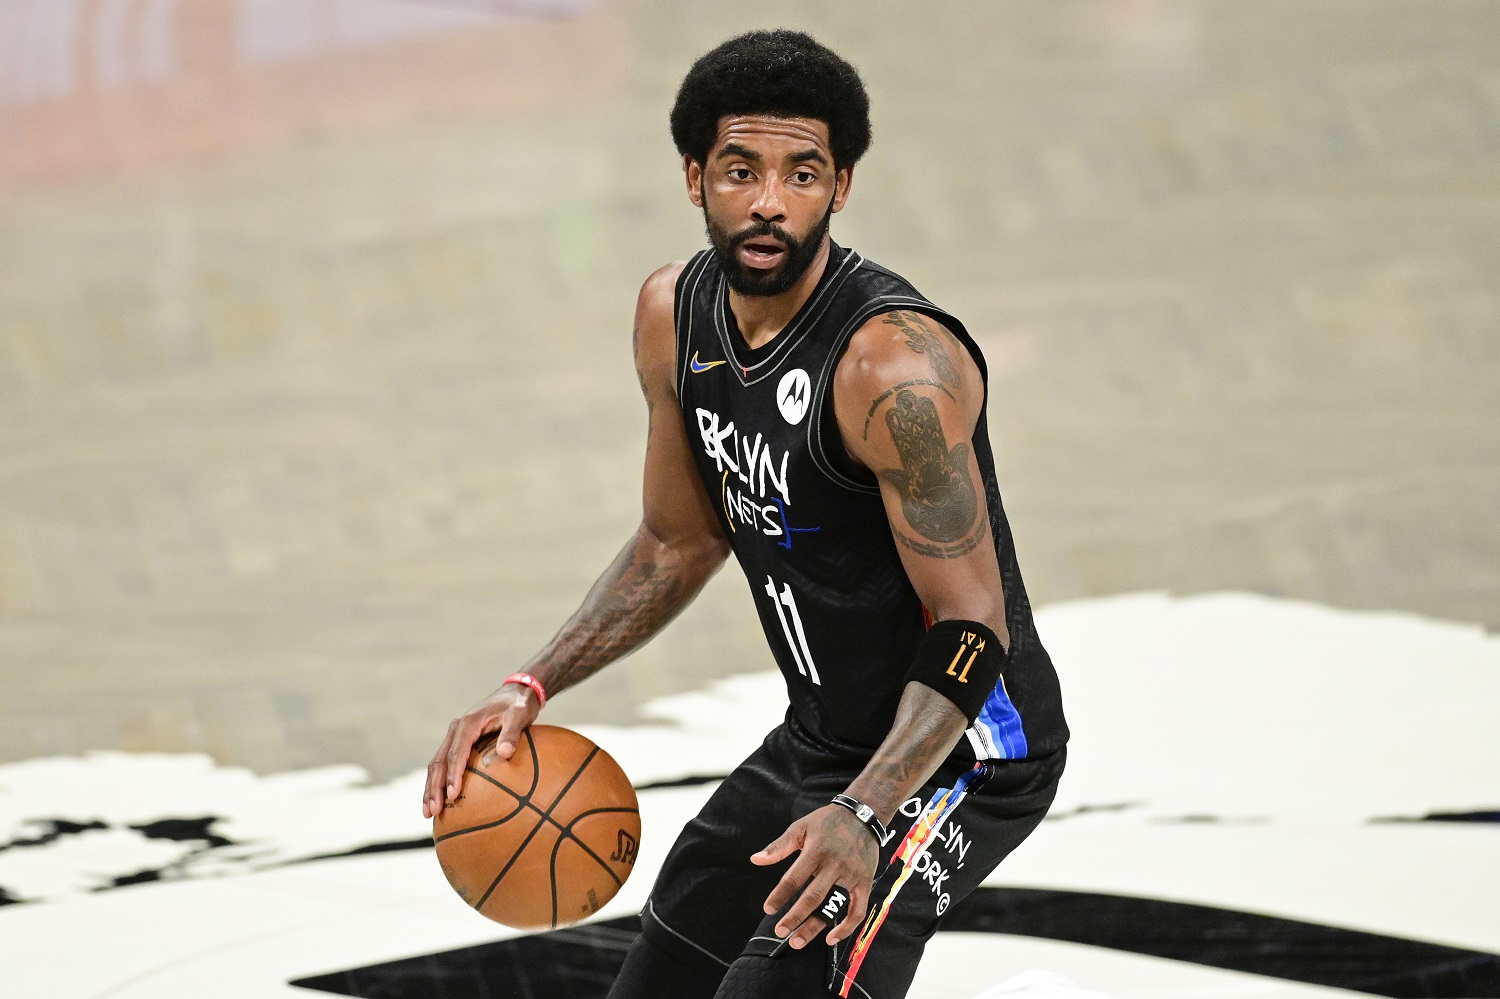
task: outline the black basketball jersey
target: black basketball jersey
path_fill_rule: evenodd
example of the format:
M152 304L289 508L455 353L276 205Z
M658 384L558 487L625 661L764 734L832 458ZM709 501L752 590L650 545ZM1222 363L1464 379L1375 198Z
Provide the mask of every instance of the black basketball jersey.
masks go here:
M901 564L875 477L846 454L832 408L832 375L853 333L874 316L899 308L934 317L963 342L984 374L984 358L962 324L921 297L902 277L834 244L822 279L794 319L767 344L752 350L745 343L729 305L727 282L711 250L694 256L678 278L675 300L678 395L693 457L726 536L745 573L770 647L787 684L793 715L810 736L832 748L866 754L878 747L891 729L910 665L930 621ZM966 767L978 759L1016 759L1047 755L1064 745L1067 734L1054 667L1037 636L997 486L983 409L971 442L983 480L1006 603L1010 651L1004 674L949 761Z

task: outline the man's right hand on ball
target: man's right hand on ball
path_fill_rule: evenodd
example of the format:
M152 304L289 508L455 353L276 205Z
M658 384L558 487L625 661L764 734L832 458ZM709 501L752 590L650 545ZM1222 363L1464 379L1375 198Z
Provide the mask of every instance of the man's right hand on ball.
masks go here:
M537 694L524 684L507 683L475 707L450 723L445 739L428 765L423 801L423 817L432 818L441 813L445 804L454 801L461 793L467 762L475 743L488 733L498 732L496 751L503 760L510 758L523 731L534 722L540 710Z

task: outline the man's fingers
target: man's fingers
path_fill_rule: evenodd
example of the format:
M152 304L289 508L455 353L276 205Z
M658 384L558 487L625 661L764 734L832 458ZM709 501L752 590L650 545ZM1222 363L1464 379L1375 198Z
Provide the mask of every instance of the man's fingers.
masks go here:
M809 882L816 871L816 865L804 853L786 872L766 899L763 910L769 915L781 910L791 903Z
M432 818L441 812L445 798L445 785L447 774L447 761L449 748L457 722L451 723L443 741L428 766L427 782L424 792L424 814Z
M530 724L525 711L513 711L505 712L502 718L495 748L496 753L501 759L508 760L513 756L522 733Z
M832 873L824 873L808 883L792 906L778 921L775 932L778 937L791 937L791 945L798 949L815 937L824 925L823 920L814 915L832 889L834 882Z
M752 863L762 866L775 864L801 849L804 842L805 834L801 821L793 823L781 836L751 857Z
M437 770L438 766L436 759L428 764L422 804L424 818L433 818L439 811L438 795L436 791L438 784Z
M461 792L465 769L474 744L480 733L479 727L468 722L467 718L460 721L450 739L449 751L447 757L446 797L449 802L456 800Z
M851 900L843 918L827 936L827 943L832 946L853 935L862 924L866 915L869 901L869 890L861 886L850 890Z

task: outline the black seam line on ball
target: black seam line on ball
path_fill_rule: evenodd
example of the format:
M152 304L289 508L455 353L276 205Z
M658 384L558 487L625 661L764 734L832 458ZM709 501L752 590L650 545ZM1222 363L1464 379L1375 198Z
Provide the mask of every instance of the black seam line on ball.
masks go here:
M558 841L559 846L564 840L570 840L576 843L603 867L618 886L623 887L623 880L616 876L606 860L598 854L572 831L574 825L583 819L592 815L621 812L639 815L638 810L620 807L611 807L590 810L579 814L565 827L560 826L561 832Z
M560 830L565 828L551 817L551 811L556 807L601 750L596 745L549 806L544 810L532 803L531 799L539 782L539 765L531 732L527 729L524 733L532 750L533 776L532 785L524 794L506 786L489 775L471 766L466 766L465 771L476 775L516 798L519 804L541 814L542 818ZM434 844L463 833L478 831L500 825L514 817L521 809L517 809L506 816L493 822L473 826L446 834L434 839Z
M433 843L439 843L457 836L494 827L508 822L525 809L530 808L534 811L541 811L527 801L518 799L517 806L514 810L502 817L490 822L482 823L445 833L434 838Z
M523 810L528 810L540 816L543 821L565 833L570 833L572 825L585 816L602 812L618 811L639 814L638 808L613 807L609 808L594 809L578 814L567 827L528 800L517 797L518 807L503 817L493 821L479 824L448 832L433 838L433 843L441 842L461 835L493 828L511 820ZM515 792L501 785L497 786L515 796Z
M577 815L565 827L558 824L558 837L552 844L552 857L546 863L552 873L548 880L552 883L552 930L558 926L558 878L555 873L558 869L558 854L562 849L562 845L569 840L573 841L598 864L615 884L615 892L626 885L609 866L609 862L589 847L587 843L573 835L573 825L590 814L608 813L606 811L631 811L631 808L596 808Z
M532 770L532 777L530 787L524 792L518 792L508 787L486 773L471 766L466 765L465 770L506 791L524 802L529 802L537 787L540 780L539 763L531 730L527 729L522 733L527 740L531 758Z
M479 900L473 907L477 910L482 911L483 906L499 884L518 860L544 823L539 821L518 847Z
M578 781L601 750L596 745L583 762L545 810L544 817L550 820L552 811L557 807L574 785ZM555 825L561 825L554 822Z

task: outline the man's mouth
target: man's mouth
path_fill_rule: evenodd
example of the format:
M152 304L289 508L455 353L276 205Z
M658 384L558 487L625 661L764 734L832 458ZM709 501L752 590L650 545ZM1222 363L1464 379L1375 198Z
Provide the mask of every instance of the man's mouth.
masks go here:
M776 266L785 255L786 249L781 243L769 238L758 237L745 241L740 247L739 254L742 260L751 267L768 268Z

